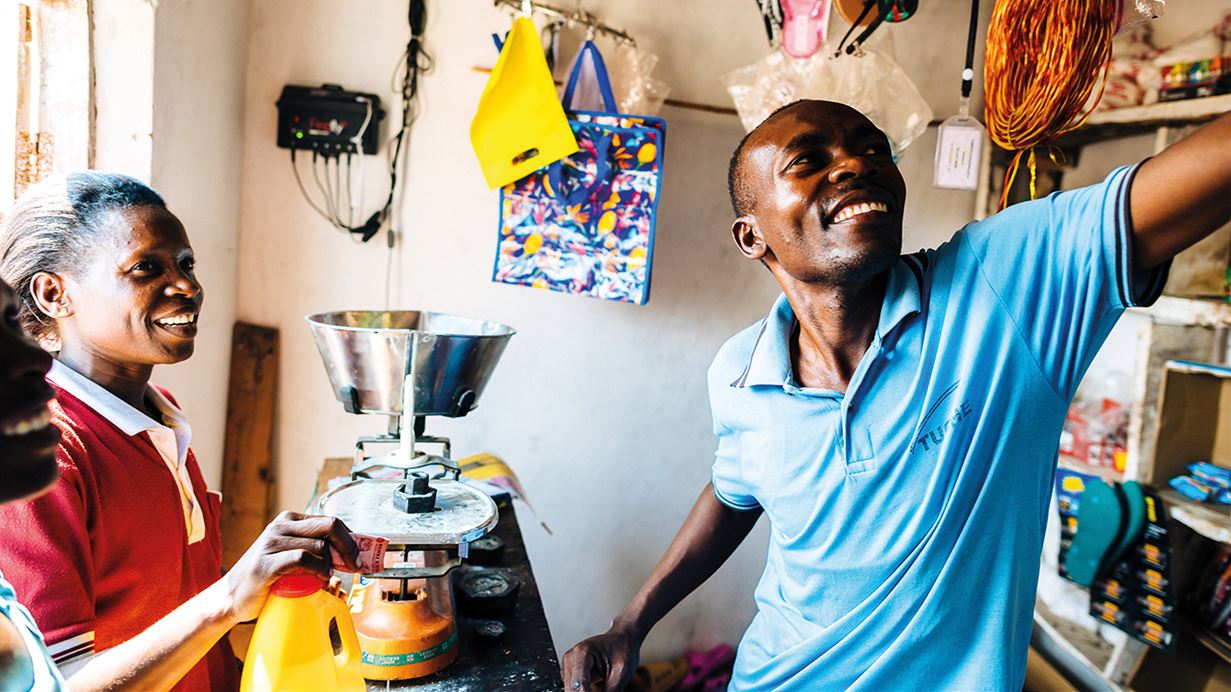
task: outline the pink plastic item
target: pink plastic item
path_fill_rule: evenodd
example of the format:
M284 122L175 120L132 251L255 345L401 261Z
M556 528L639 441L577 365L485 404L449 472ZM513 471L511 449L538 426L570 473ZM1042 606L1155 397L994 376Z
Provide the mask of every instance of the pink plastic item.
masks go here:
M830 0L780 0L784 18L782 35L783 49L792 57L801 59L810 57L816 53L825 40L831 5Z
M676 689L684 691L688 690L699 689L713 676L717 678L716 674L733 662L735 655L734 649L726 644L720 644L706 652L689 651L685 655L688 665L688 671Z

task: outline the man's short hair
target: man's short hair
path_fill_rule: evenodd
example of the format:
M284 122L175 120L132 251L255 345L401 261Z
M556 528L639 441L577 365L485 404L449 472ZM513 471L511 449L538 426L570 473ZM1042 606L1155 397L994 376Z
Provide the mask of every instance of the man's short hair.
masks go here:
M727 181L730 200L734 212L737 217L742 216L751 211L754 206L755 201L744 177L743 170L743 151L748 140L759 128L783 111L806 100L800 99L781 106L772 112L754 128L743 136L737 145L729 161Z

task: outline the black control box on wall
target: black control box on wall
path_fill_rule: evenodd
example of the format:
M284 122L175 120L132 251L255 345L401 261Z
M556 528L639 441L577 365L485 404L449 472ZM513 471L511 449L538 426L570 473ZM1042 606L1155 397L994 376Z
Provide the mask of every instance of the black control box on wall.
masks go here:
M378 95L347 91L337 84L325 84L319 87L285 85L277 102L278 114L277 147L313 151L326 156L360 153L372 155L377 152L379 140L379 123L385 116Z

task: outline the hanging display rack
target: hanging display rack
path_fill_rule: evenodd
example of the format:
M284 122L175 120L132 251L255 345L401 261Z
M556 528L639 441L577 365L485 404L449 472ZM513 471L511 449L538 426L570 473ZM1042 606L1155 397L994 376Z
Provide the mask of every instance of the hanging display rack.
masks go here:
M596 16L579 8L570 11L548 4L523 0L494 0L494 6L506 6L517 10L527 16L536 13L551 17L572 26L585 26L590 34L602 34L614 40L632 46L636 46L636 41L626 32L606 25Z

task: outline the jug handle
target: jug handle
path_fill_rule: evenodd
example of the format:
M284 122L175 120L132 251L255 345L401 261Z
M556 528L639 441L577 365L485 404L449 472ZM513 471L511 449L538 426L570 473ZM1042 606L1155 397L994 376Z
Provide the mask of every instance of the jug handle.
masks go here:
M334 594L327 594L329 607L325 608L322 613L325 627L328 628L330 621L338 620L338 631L342 646L342 651L334 655L335 666L340 669L346 667L352 660L361 664L361 651L357 636L349 610L344 599ZM344 627L343 623L349 626Z

